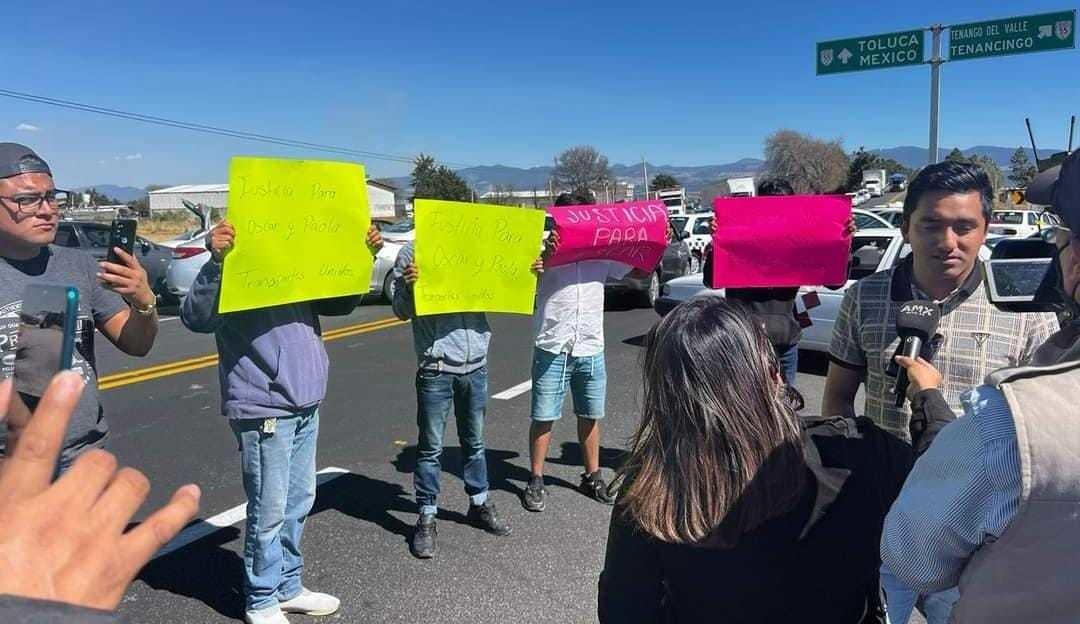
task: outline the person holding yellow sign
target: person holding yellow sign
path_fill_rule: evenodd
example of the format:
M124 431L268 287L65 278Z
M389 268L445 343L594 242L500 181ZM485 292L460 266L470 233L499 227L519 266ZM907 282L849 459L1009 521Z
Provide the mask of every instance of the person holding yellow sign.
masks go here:
M328 378L328 357L324 347L318 315L347 315L359 301L359 296L292 303L219 314L223 268L228 253L234 248L237 232L227 220L211 231L207 244L213 258L202 268L182 306L180 319L191 331L215 334L219 352L219 371L223 410L237 439L241 458L244 488L248 501L243 554L245 578L245 621L249 624L288 624L284 612L326 616L337 611L341 602L336 597L307 590L301 583L303 564L300 543L305 521L316 496L316 447L319 424L319 407L325 396ZM378 230L371 226L365 242L374 256L383 245Z
M436 550L436 519L443 438L450 410L454 410L462 453L464 490L470 501L467 517L474 525L494 535L507 537L511 532L509 525L500 519L490 498L483 430L488 395L487 356L491 333L485 312L459 312L418 316L416 309L414 287L421 278L415 258L414 244L410 242L400 250L394 269L395 284L393 310L403 320L411 319L418 369L416 374L418 446L414 480L419 516L410 545L412 555L422 559L432 558ZM534 272L542 272L542 260L537 259L531 267Z

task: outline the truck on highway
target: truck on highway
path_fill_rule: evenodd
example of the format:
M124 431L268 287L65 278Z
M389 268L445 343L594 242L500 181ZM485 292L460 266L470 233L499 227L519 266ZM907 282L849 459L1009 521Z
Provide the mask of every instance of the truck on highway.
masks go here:
M862 172L862 186L871 192L872 197L881 197L885 191L887 182L886 175L886 170L882 169L867 169Z
M656 197L662 201L667 208L669 216L686 214L686 192L684 188L679 187L677 188L663 189L656 191Z
M740 177L738 178L728 178L726 181L731 197L756 197L755 184L754 177Z
M891 192L900 192L906 190L907 179L905 175L900 173L893 173L889 178L889 185L888 187Z

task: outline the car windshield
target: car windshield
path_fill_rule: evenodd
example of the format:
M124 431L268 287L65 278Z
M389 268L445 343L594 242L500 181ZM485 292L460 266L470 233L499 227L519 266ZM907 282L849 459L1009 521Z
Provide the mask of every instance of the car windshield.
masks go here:
M852 240L852 251L848 279L853 280L858 280L877 272L882 258L892 241L892 237L857 237Z
M406 219L397 223L390 225L384 227L380 232L387 233L404 233L414 230L414 223L412 219Z
M693 227L693 235L712 235L711 228L712 218L703 218L696 221Z
M885 225L882 220L866 213L856 213L854 216L855 223L857 229L865 229L885 227Z
M1010 224L1023 224L1023 213L1019 212L995 212L993 218L993 223Z

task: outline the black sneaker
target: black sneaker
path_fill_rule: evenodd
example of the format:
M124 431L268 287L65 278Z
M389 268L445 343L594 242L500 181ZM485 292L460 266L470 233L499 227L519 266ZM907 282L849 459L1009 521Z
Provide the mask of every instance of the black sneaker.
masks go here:
M437 532L435 516L428 514L421 514L416 526L410 546L411 551L414 556L421 559L429 559L434 556L436 549L436 540Z
M591 474L582 474L579 488L582 493L596 501L611 506L614 502L614 498L608 491L607 485L601 477L601 472L598 470Z
M530 479L522 496L522 502L525 509L531 512L540 512L544 511L546 502L547 492L544 486L542 476L532 476Z
M509 525L501 521L497 516L494 504L490 500L480 505L470 505L467 515L467 520L489 533L499 536L506 536L511 533L511 529Z

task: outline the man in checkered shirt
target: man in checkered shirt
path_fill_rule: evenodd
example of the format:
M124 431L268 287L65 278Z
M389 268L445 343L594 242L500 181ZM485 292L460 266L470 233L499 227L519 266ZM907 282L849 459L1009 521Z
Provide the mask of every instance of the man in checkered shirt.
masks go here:
M834 328L821 414L855 416L855 397L860 385L866 383L865 416L902 439L909 440L910 406L895 408L894 379L884 373L899 343L895 321L899 306L912 299L933 300L941 307L941 319L931 347L935 349L932 362L943 375L941 390L953 411L962 416L961 394L981 384L988 373L1000 368L1022 364L1060 326L1054 314L1020 314L1000 311L988 302L983 281L983 271L978 255L985 240L992 209L992 187L986 172L973 163L945 162L925 167L909 186L904 203L902 231L912 253L892 269L870 275L850 287L843 300ZM943 605L935 614L933 597L927 597L926 608L929 623L945 622L952 601L942 600ZM894 590L890 617L900 597ZM888 575L883 572L883 585L890 590ZM907 622L904 615L891 621Z

